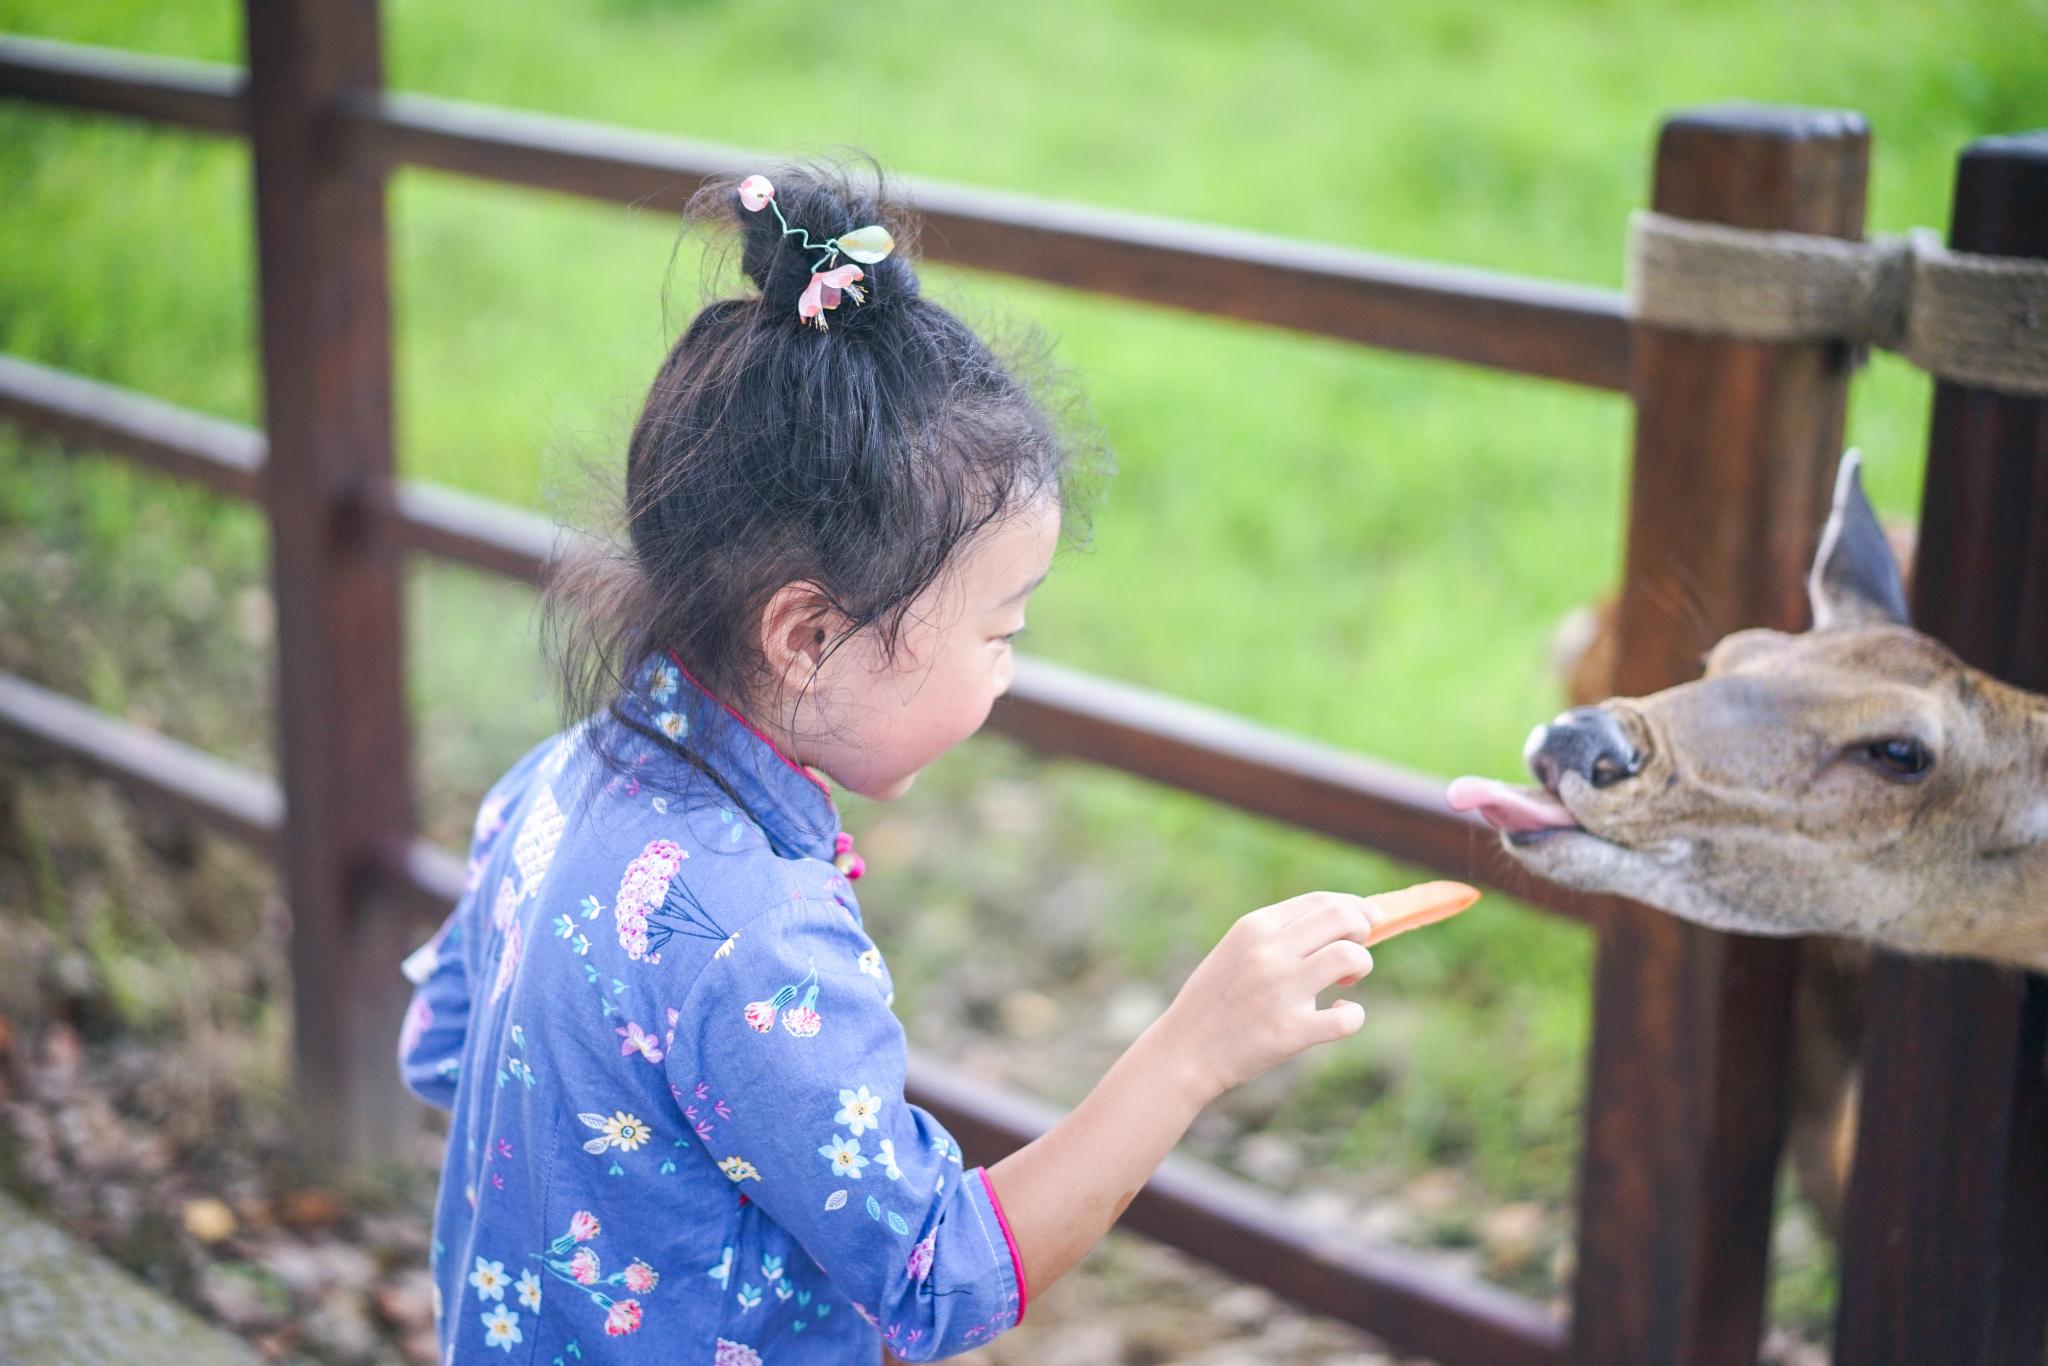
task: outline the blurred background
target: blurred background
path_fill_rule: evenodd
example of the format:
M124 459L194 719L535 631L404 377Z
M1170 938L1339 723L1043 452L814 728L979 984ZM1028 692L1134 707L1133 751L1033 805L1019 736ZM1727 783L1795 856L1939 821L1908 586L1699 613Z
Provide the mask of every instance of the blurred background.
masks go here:
M784 154L862 148L906 174L1586 284L1619 285L1626 214L1643 203L1660 116L1727 98L1857 109L1873 127L1870 231L1946 225L1955 154L1971 138L2040 124L2048 81L2048 3L1389 3L777 4L731 0L386 1L389 85ZM1516 774L1527 729L1560 708L1549 643L1560 619L1618 582L1630 431L1624 399L928 266L927 291L991 328L1043 328L1118 458L1090 545L1057 561L1022 649L1435 773ZM433 1130L384 1196L310 1191L277 1165L286 1100L281 905L272 875L243 852L139 816L107 788L10 762L0 772L0 1180L282 1358L398 1361L417 1351ZM846 811L872 872L861 892L914 1045L1058 1103L1076 1101L1237 914L1313 886L1372 892L1415 871L1117 776L978 739L939 762L904 803ZM1266 1187L1290 1217L1345 1237L1383 1238L1543 1298L1566 1285L1591 938L1495 895L1476 912L1382 953L1361 1036L1230 1096L1198 1124L1187 1150ZM657 362L700 298L699 257L672 220L403 170L390 196L402 472L579 521L613 489L625 435ZM259 422L249 164L236 144L0 100L0 350L245 422ZM256 510L0 429L0 666L246 765L273 772L265 534ZM410 672L425 832L458 848L479 795L516 755L562 723L538 649L535 595L453 567L421 565L411 578ZM1120 1236L985 1361L1377 1360L1367 1339ZM238 64L241 7L224 0L0 0L0 31ZM1929 382L1881 355L1855 385L1849 424L1881 512L1915 510ZM1793 1361L1825 1338L1832 1256L1796 1200L1779 1226L1772 1353Z

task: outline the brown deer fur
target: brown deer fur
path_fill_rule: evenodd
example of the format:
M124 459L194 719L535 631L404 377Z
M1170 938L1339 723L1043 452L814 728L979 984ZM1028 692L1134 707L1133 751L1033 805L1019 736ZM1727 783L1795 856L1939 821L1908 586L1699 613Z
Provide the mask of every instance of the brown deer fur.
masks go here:
M1508 852L1531 871L1578 889L1618 893L1713 927L1753 933L1813 935L1802 948L1791 1152L1803 1188L1832 1227L1853 1147L1855 1078L1868 943L1908 952L1978 957L2035 970L2048 969L2048 699L2013 688L1971 667L1905 623L1901 539L1880 534L1850 453L1809 585L1817 626L1804 634L1738 631L1713 648L1703 678L1644 698L1614 698L1600 706L1635 752L1626 779L1595 784L1579 773L1548 766L1551 793L1578 826L1538 837L1505 837ZM1601 694L1613 661L1612 608L1575 624L1578 640L1565 664L1576 702ZM1921 741L1929 763L1921 773L1898 772L1872 749L1894 739ZM1542 727L1531 738L1532 768L1545 741Z

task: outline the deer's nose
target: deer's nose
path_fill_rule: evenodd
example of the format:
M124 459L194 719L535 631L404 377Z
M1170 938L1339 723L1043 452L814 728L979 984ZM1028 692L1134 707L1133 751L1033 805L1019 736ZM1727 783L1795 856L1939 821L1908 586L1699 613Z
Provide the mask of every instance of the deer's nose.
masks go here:
M1565 773L1577 773L1595 788L1609 787L1640 772L1644 756L1629 741L1612 713L1601 707L1582 707L1566 712L1549 724L1534 728L1525 747L1525 759L1533 775L1549 790L1555 791Z

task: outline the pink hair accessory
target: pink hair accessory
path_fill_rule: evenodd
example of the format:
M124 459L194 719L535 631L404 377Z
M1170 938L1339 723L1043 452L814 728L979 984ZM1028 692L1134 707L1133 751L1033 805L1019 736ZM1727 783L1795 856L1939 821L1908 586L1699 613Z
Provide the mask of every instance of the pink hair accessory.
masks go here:
M867 295L856 283L866 277L857 265L835 265L841 255L857 263L873 265L888 257L896 248L892 235L879 224L866 225L820 243L812 241L804 229L790 226L775 198L775 186L764 176L755 173L742 180L736 188L743 206L749 213L772 208L785 236L798 236L800 248L821 253L811 264L812 276L798 303L799 322L822 331L830 330L824 312L838 308L844 294L860 305Z
M858 266L849 264L822 272L814 272L798 303L799 321L813 324L821 330L828 330L821 311L839 306L842 292L852 297L856 303L864 302L865 293L856 282L865 277Z

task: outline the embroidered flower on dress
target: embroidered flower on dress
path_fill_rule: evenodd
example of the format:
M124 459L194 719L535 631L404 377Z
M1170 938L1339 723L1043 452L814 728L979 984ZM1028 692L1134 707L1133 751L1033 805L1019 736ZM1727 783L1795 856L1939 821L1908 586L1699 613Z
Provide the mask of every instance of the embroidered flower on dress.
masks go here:
M570 1259L568 1265L569 1274L577 1283L587 1286L595 1283L601 1271L600 1260L594 1250L587 1247L577 1249Z
M502 933L512 925L517 907L522 899L516 882L510 875L502 877L494 898L492 910L493 926Z
M864 1084L856 1090L842 1089L839 1093L841 1108L835 1116L835 1122L846 1125L852 1135L857 1136L870 1128L879 1128L879 1115L882 1103L881 1098L872 1095Z
M520 960L523 947L523 928L515 921L508 934L489 997L490 1002L498 1000L510 983Z
M858 1140L835 1134L830 1142L817 1150L828 1162L836 1175L859 1180L869 1160L861 1155Z
M473 839L478 842L486 841L501 831L505 826L504 812L507 802L504 794L491 794L480 804L473 827Z
M537 895L567 828L567 820L548 785L542 784L533 800L532 808L524 819L512 850L513 863L520 875L522 897Z
M681 740L687 735L689 727L687 720L683 715L672 711L664 711L655 718L655 725L671 740Z
M878 948L871 947L862 951L858 957L858 967L861 972L877 979L881 978L882 958Z
M774 998L752 1002L745 1007L744 1016L748 1025L756 1031L764 1034L771 1031L776 1020L779 1006ZM794 993L794 988L784 988L792 997Z
M934 1231L913 1247L906 1261L906 1270L913 1279L923 1280L931 1270L935 1254L935 1242L936 1232Z
M619 941L631 959L638 961L649 956L648 920L650 915L659 911L666 899L670 884L687 853L672 840L656 839L647 844L640 855L630 862L624 872L614 905Z
M422 993L416 997L405 1018L401 1034L400 1053L409 1055L417 1046L433 1019L433 1010Z
M486 1329L486 1345L501 1348L509 1356L513 1347L523 1341L523 1336L518 1324L518 1316L501 1303L492 1311L478 1316Z
M619 1110L605 1123L606 1138L623 1151L634 1152L649 1136L649 1131L637 1118Z
M819 1033L822 1022L821 1016L809 1003L790 1008L783 1016L784 1029L794 1037L805 1038L813 1037Z
M600 1222L594 1214L589 1211L577 1211L572 1217L570 1224L570 1235L577 1242L589 1241L597 1236L601 1230Z
M522 1272L516 1287L519 1300L527 1308L538 1311L541 1305L541 1283L538 1276L530 1269Z
M718 1164L719 1169L735 1183L751 1180L760 1181L759 1171L749 1161L737 1156L732 1156L722 1160Z
M502 1261L488 1261L480 1255L476 1260L475 1270L468 1276L469 1283L477 1289L479 1298L502 1301L509 1279L506 1275Z
M665 1055L657 1036L647 1032L637 1023L629 1022L627 1026L615 1028L615 1032L622 1040L620 1051L622 1056L638 1052L648 1063L659 1063Z
M897 1160L893 1138L885 1137L879 1140L878 1160L886 1177L893 1181L902 1179L902 1172Z
M679 683L679 675L677 669L670 663L659 663L651 673L649 693L652 700L659 704L665 704L673 698Z
M613 1303L608 1309L605 1324L606 1334L612 1336L624 1336L635 1332L641 1327L642 1313L638 1300L629 1299Z
M754 1349L746 1345L721 1338L717 1340L713 1366L762 1366L762 1358Z
M624 1282L629 1289L640 1295L655 1289L659 1279L658 1273L645 1262L637 1259L629 1265L624 1274Z
M623 1152L632 1152L652 1137L652 1131L635 1116L618 1109L610 1117L590 1112L579 1113L578 1119L588 1127L602 1131L602 1136L588 1140L582 1145L585 1151L592 1154L601 1154L609 1147L617 1146Z

